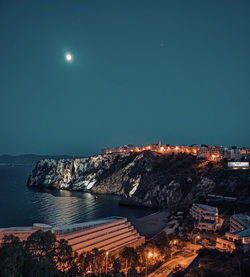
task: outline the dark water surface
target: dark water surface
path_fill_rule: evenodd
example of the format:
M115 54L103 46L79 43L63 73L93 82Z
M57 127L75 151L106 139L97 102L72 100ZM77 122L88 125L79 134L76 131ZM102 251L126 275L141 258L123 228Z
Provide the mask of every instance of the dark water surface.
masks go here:
M126 207L118 205L119 197L110 195L99 195L97 200L92 194L88 193L51 190L45 191L27 188L26 184L28 177L32 170L32 166L6 166L0 165L0 227L21 226L27 226L39 222L54 225L67 224L81 222L114 215L127 217L128 219L132 219L147 215L156 211L152 209L142 208Z

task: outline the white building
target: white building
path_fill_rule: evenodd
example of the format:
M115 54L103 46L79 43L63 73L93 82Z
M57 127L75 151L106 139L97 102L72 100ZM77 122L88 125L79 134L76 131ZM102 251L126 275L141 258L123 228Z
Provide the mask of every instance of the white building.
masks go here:
M240 149L235 146L232 146L231 149L228 150L229 154L229 159L239 160L241 158Z
M249 162L228 162L228 168L231 169L249 169Z

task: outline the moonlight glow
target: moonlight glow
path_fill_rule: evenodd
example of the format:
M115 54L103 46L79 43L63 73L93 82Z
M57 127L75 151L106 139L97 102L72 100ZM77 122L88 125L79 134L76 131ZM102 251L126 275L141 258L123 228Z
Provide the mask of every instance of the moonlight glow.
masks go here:
M69 53L69 52L65 54L65 60L68 62L72 62L73 61L73 57L71 53Z

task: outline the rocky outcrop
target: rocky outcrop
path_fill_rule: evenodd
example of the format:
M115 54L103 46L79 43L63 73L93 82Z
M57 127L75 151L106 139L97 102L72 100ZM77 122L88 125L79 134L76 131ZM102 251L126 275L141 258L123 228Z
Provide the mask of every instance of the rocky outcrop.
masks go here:
M250 175L249 171L240 172L234 171L229 171L226 167L225 162L215 163L211 163L198 160L193 156L185 154L171 155L165 155L149 151L145 151L140 153L120 153L101 155L77 159L45 159L38 162L28 181L28 186L80 191L88 191L98 194L115 194L123 196L120 203L124 205L129 205L155 207L169 207L176 209L182 206L187 206L200 199L205 197L209 193L220 193L242 197L248 196L250 191Z

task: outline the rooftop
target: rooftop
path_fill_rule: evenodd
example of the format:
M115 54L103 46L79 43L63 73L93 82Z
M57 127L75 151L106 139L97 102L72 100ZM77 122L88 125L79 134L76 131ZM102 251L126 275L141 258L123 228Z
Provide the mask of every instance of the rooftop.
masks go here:
M211 206L203 204L199 204L195 203L194 205L195 205L200 208L207 211L212 212L216 212L214 213L218 212L218 208L216 207Z
M101 225L114 222L126 218L114 216L113 217L109 217L92 221L82 222L84 223L69 224L58 226L52 228L52 231L60 232L60 230L62 234L74 232L98 226L99 225Z
M250 228L247 229L239 232L237 234L240 238L249 237L250 237Z
M215 224L215 220L211 220L202 218L200 221L200 223L213 224Z
M25 231L29 232L38 230L39 229L51 230L52 232L55 231L55 232L63 234L70 233L86 229L105 224L114 222L126 218L115 216L111 217L109 217L81 223L71 224L67 224L53 227L49 225L41 223L34 223L33 226L20 227L16 227L0 228L0 232L12 232Z
M231 216L232 219L233 217L233 219L241 221L243 224L249 227L250 227L250 217L248 215L244 214L235 214Z
M32 231L33 229L33 227L31 226L27 226L25 227L12 227L4 228L0 228L0 232L5 232L12 231L10 232L23 231Z

